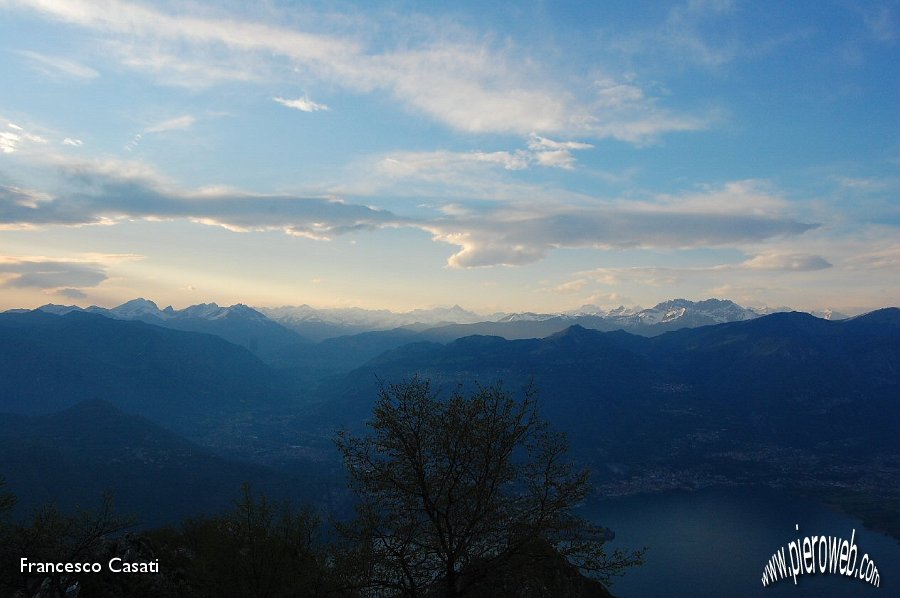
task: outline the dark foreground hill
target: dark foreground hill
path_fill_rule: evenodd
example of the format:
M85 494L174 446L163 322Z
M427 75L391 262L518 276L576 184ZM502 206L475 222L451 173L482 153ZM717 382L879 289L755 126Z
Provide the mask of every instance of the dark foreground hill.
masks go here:
M166 329L136 321L124 321L81 312L74 312L61 316L36 311L0 314L0 412L39 414L60 410L85 400L105 400L124 410L145 416L159 424L195 439L219 430L232 428L243 420L240 414L264 412L283 408L290 394L278 375L247 350L212 335Z
M7 488L19 497L18 513L25 518L34 507L51 502L66 512L76 507L93 508L99 503L103 492L112 491L116 510L125 514L138 514L140 525L149 526L179 522L185 517L228 510L244 482L251 481L254 489L276 498L291 498L312 501L325 495L317 482L308 478L296 479L261 466L241 463L219 457L139 416L129 415L102 401L87 401L59 412L40 416L0 415L0 473L6 478Z

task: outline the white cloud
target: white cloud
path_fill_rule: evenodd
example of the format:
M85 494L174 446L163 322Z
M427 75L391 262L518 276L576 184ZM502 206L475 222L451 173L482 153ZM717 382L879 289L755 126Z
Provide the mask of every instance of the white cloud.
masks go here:
M593 149L593 145L587 143L574 141L555 141L532 133L527 146L532 152L531 157L538 165L566 169L574 169L575 159L570 151Z
M543 151L535 153L535 158L540 165L543 166L567 169L573 169L575 160L569 151L565 150L553 150L551 151Z
M470 160L475 162L499 165L508 170L522 170L528 167L529 162L529 158L525 153L520 151L510 152L506 151L486 152L475 151L467 154L457 154L457 157L463 162Z
M0 153L9 154L16 152L23 148L23 143L26 147L28 143L37 144L46 144L47 140L43 136L31 133L19 126L10 122L6 125L9 130L5 131L0 131Z
M65 145L76 147L80 147L84 144L80 139L65 137L61 143Z
M592 149L594 146L588 143L572 141L556 141L534 134L529 137L528 148L535 151L543 151L550 150L554 151L563 150L581 150Z
M20 135L6 131L0 131L0 152L7 154L15 152L21 139Z
M305 112L327 111L330 108L326 105L317 103L304 96L305 97L294 99L288 99L280 97L274 97L273 100L278 103L290 108Z

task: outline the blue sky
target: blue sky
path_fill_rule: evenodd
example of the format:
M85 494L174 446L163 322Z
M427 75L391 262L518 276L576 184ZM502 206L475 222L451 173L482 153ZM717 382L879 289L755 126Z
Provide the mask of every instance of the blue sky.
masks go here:
M896 304L900 289L900 2L611 2L383 3L31 1L0 0L0 308L33 307L49 302L112 306L139 295L178 307L203 302L407 309L456 303L479 311L557 311L585 305L648 305L669 298L729 298L743 304L858 311Z

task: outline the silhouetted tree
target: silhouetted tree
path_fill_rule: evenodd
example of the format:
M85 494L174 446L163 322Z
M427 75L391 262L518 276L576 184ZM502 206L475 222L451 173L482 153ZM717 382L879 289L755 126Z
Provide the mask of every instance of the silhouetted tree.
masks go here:
M158 530L147 535L160 557L161 566L178 579L179 594L186 596L260 598L333 596L324 549L316 542L321 520L309 508L295 509L286 503L272 503L264 495L254 496L248 484L244 484L241 497L230 512L217 516L188 519L179 530Z
M519 402L499 384L479 388L466 397L460 390L443 399L432 390L429 380L415 379L382 387L367 437L340 433L336 441L349 472L351 487L359 497L358 520L342 529L353 542L361 587L380 595L384 590L405 596L438 595L461 596L513 562L541 552L534 547L545 545L587 573L605 581L641 561L642 554L617 551L609 557L602 548L611 533L575 515L574 509L588 494L588 471L575 469L566 459L566 439L538 417L535 393L530 388Z
M80 509L73 515L62 513L53 505L47 505L37 510L28 525L11 524L3 543L4 572L0 584L28 596L66 596L68 591L78 591L90 577L97 577L96 573L71 573L59 572L39 573L19 570L20 558L24 557L33 563L76 563L95 562L106 551L108 538L134 525L134 519L116 514L113 508L112 496L106 493L99 508L95 510Z

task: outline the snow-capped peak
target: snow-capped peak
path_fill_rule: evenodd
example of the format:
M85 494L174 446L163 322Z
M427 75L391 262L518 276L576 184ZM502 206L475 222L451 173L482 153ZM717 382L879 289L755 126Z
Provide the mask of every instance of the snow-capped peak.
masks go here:
M50 303L36 308L40 311L56 315L64 315L73 311L82 311L81 307L73 305L69 306L54 304Z
M529 312L525 312L523 313L515 313L506 315L497 321L502 322L534 321L540 321L547 320L552 318L559 317L559 314L545 314Z
M226 309L219 306L214 302L212 303L204 303L191 306L176 312L179 317L183 317L203 319L215 319L223 316Z
M155 302L142 298L137 298L109 310L111 314L118 318L127 319L134 319L146 316L163 317L161 312Z

